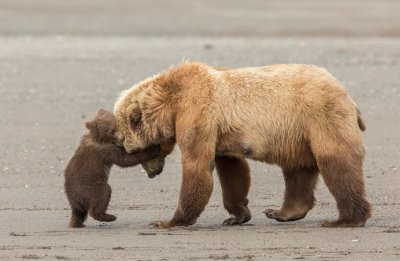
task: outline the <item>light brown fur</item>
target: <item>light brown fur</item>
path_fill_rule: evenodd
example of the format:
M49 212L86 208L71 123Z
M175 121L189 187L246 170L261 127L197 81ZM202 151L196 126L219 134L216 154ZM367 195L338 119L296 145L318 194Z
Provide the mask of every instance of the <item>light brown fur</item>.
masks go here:
M170 221L156 222L157 226L164 228L180 225L184 226L194 224L205 207L211 194L213 185L211 165L215 162L221 182L225 208L235 217L225 220L224 224L232 225L247 222L251 217L247 197L250 184L249 170L245 157L277 165L283 169L286 187L284 202L280 210L265 210L267 217L282 221L290 221L303 218L314 205L314 190L319 172L336 200L339 212L339 220L331 222L323 222L324 226L363 226L370 215L370 206L365 197L362 169L364 154L361 132L365 127L361 114L343 86L324 69L311 65L288 64L251 68L227 69L215 68L199 63L184 63L142 82L122 94L114 108L119 130L125 134L124 148L128 151L147 148L151 145L176 141L182 153L183 177L178 208Z

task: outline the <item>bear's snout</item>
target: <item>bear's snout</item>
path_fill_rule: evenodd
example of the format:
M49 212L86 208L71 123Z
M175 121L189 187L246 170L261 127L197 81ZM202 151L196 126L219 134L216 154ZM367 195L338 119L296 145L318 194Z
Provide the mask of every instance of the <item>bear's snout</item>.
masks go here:
M142 163L142 166L148 175L149 178L153 178L161 173L163 170L165 162L165 158L161 159L156 158L156 159L151 160L144 163Z

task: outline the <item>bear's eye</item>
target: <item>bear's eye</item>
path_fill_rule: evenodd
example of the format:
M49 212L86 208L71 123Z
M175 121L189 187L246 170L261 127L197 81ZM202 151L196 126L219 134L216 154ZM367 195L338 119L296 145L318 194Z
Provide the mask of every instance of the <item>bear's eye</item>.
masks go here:
M110 134L114 135L116 131L115 129L111 129L110 132Z

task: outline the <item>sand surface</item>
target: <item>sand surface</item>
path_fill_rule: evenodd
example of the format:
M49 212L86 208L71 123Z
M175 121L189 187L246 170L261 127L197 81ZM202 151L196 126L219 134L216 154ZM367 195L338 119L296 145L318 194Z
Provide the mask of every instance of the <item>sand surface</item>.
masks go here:
M193 4L164 4L165 13L155 1L129 3L118 1L127 5L110 5L104 1L82 4L78 1L39 1L0 1L0 178L0 259L73 259L207 260L212 259L243 260L292 259L343 260L400 260L400 115L400 40L396 31L399 24L393 14L398 5L397 1L383 1L381 5L368 2L362 7L374 13L355 12L362 1L346 1L345 7L333 4L304 4L297 9L291 6L294 1L255 2L242 9L237 2L227 8L209 1ZM67 227L70 211L63 189L63 170L77 145L84 130L83 122L93 116L98 108L111 109L120 91L161 70L179 62L183 58L202 61L217 66L256 66L277 63L310 63L325 67L344 83L364 115L368 129L363 135L367 151L364 172L368 197L373 205L373 216L364 228L330 229L319 226L322 220L336 218L337 213L334 200L320 179L316 193L318 203L305 219L290 223L280 223L266 218L262 212L265 208L277 208L281 204L284 190L283 177L277 167L251 161L252 185L249 197L253 219L245 226L225 227L220 225L229 214L223 209L220 185L214 172L214 190L210 201L197 223L193 227L158 230L147 227L148 222L171 217L177 205L181 176L180 154L178 149L168 158L164 173L150 180L140 167L125 169L113 168L110 180L113 191L109 212L119 217L114 223L100 223L89 218L85 229L71 229ZM364 26L335 24L333 19L343 12L355 13L348 21L368 21ZM299 30L294 32L295 18L279 24L280 15L298 18ZM263 22L276 21L276 34L271 24L250 29L259 23L257 19ZM196 19L213 9L213 16L201 23ZM245 22L239 26L233 23L239 19ZM154 19L160 19L160 25L155 25ZM310 21L309 12L316 16ZM262 8L268 9L263 16Z

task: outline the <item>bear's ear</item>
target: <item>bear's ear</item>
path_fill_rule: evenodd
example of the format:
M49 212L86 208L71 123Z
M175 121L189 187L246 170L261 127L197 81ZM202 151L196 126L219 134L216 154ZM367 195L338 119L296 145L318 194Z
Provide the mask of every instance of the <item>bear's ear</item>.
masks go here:
M85 122L85 125L88 130L93 131L96 129L97 125L96 121L89 121Z
M140 109L138 108L133 108L130 112L129 118L131 127L133 128L138 125L141 120L142 116L142 113Z

